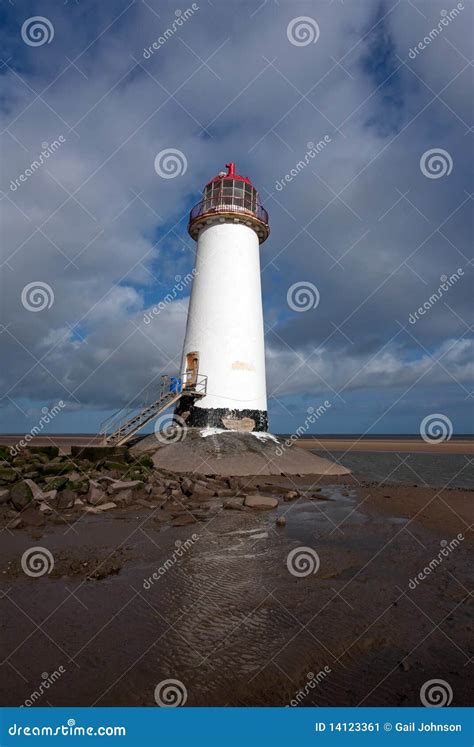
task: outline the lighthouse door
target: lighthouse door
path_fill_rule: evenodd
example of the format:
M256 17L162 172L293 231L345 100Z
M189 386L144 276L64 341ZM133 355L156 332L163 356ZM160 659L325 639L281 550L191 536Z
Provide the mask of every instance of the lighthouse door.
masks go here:
M197 385L197 381L199 366L199 352L191 352L186 354L185 388L193 388Z

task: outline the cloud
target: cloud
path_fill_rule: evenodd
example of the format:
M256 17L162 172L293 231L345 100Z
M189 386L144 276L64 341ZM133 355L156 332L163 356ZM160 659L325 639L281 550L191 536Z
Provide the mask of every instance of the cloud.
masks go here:
M172 3L120 3L45 4L41 12L55 24L52 43L30 48L20 38L24 18L35 14L33 4L10 7L2 38L7 60L2 69L3 250L1 287L3 315L1 388L8 427L15 431L23 421L11 400L24 408L65 397L70 407L91 413L89 430L96 428L94 411L116 408L152 391L157 376L178 366L185 327L188 289L147 326L142 316L172 289L176 276L192 271L195 245L186 232L187 213L205 183L231 158L255 182L270 213L272 233L261 254L267 346L269 390L289 400L302 394L354 390L371 405L373 390L414 385L421 396L425 386L455 385L456 406L465 401L471 371L467 360L472 285L469 164L470 110L467 94L470 6L413 61L407 53L440 20L441 2L314 4L241 3L238 15L229 4L203 5L147 60L142 51L165 32L177 17ZM302 279L316 284L321 296L319 307L305 313L293 312L286 304L287 287ZM316 18L321 33L316 43L300 47L290 44L285 30L294 16L311 14ZM412 328L407 319L438 288L441 276L460 267L466 275ZM186 154L187 172L173 179L160 179L153 166L157 152L174 147ZM424 151L439 146L454 159L450 176L428 180L419 168ZM21 304L22 288L37 280L48 284L54 292L54 305L36 314ZM274 187L304 156L310 141L317 142L327 134L332 140L281 192ZM61 134L66 141L13 192L9 185ZM359 430L356 418L348 408L347 430Z

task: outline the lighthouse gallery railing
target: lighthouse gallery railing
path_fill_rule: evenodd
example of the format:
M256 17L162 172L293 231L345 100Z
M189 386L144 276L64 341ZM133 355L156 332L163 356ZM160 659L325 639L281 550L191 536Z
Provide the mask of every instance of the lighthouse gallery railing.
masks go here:
M268 213L262 205L258 204L254 205L247 197L239 198L234 195L226 200L225 196L219 196L219 198L204 198L195 205L191 210L189 219L190 223L196 218L208 213L231 212L237 212L250 215L255 217L267 226L269 221Z

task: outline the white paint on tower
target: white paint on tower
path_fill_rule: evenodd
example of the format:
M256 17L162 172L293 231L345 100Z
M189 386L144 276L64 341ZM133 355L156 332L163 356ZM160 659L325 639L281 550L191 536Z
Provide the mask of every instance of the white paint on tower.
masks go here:
M183 372L186 368L186 354L195 351L199 351L199 372L208 376L208 395L197 403L197 407L214 408L267 410L263 322L261 294L259 244L257 236L253 229L241 224L217 224L205 228L200 234L198 241L195 275L189 309L183 356Z

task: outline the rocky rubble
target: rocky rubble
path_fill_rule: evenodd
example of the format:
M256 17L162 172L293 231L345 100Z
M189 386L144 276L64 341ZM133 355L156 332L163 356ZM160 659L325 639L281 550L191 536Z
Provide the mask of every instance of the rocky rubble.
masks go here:
M126 447L72 447L71 455L60 455L57 447L30 447L17 456L12 457L6 448L0 448L0 520L10 529L25 526L40 526L48 521L72 523L84 514L97 514L132 507L149 509L154 520L159 523L168 522L177 527L206 520L222 509L243 511L276 509L280 501L295 501L302 495L298 490L288 490L273 484L258 485L255 490L245 486L250 482L244 478L197 474L157 469L148 454L133 455ZM304 497L319 497L315 488L314 495Z

